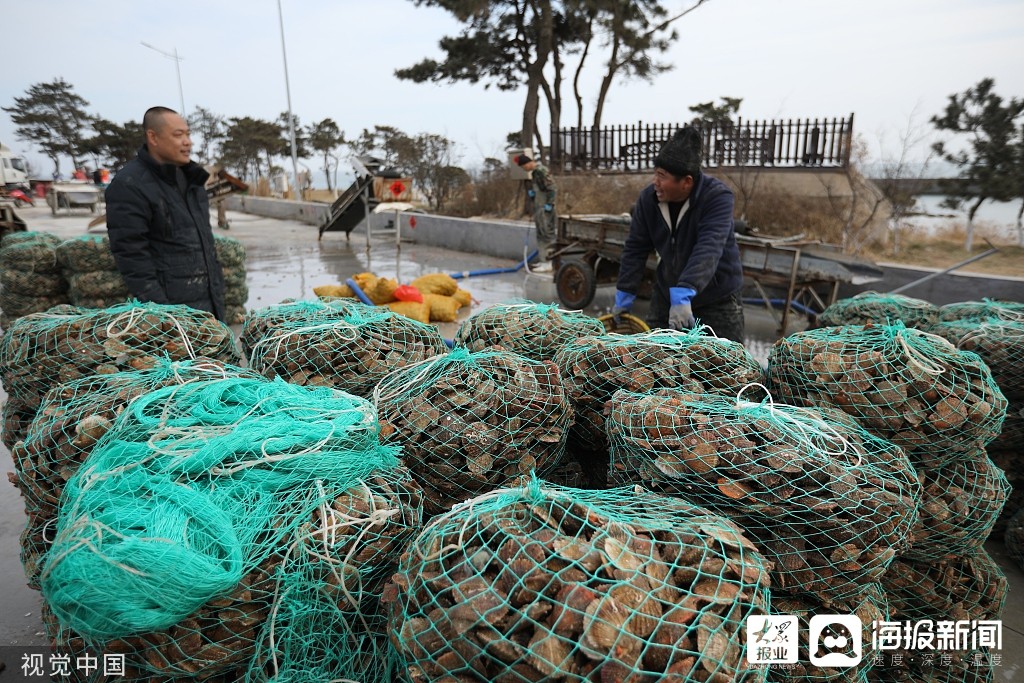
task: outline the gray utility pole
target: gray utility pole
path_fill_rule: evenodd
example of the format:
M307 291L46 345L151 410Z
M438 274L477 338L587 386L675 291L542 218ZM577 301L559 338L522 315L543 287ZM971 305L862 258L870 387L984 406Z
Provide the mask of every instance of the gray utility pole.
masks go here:
M297 199L301 199L301 190L299 182L297 159L297 153L296 136L290 96L290 91L284 33L283 22L283 17L280 0L277 0L278 7L285 80L288 111L288 119L293 169L294 188L293 197Z
M180 106L181 108L179 113L182 117L187 118L187 114L185 107L180 70L180 63L184 58L179 56L175 47L173 54L169 53L141 40L142 45L155 51L170 59L173 59L175 62L179 91Z

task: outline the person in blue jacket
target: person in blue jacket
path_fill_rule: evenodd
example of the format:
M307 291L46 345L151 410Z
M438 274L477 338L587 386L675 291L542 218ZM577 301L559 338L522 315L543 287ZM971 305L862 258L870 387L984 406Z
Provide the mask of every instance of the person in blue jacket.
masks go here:
M630 311L640 287L649 254L656 251L659 258L647 323L653 328L690 329L697 323L708 325L717 336L743 342L744 324L741 294L743 274L733 223L734 194L725 184L701 172L701 136L695 128L688 126L677 131L656 156L654 182L642 190L632 211L631 225L623 247L613 315L617 316Z

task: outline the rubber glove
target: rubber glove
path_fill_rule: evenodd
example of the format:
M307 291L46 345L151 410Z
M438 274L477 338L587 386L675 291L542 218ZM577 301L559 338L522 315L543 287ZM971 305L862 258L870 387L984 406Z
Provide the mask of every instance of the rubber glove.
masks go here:
M696 291L692 289L684 287L671 287L670 292L669 327L674 330L685 330L693 328L696 323L692 310L691 303L692 298L696 295Z
M549 203L548 203L543 206L545 212L549 213L553 211L553 205Z
M636 298L636 294L632 294L616 289L615 303L611 311L616 326L621 325L621 315L629 312Z
M532 199L536 196L536 194L535 190L531 189L527 191L527 196Z

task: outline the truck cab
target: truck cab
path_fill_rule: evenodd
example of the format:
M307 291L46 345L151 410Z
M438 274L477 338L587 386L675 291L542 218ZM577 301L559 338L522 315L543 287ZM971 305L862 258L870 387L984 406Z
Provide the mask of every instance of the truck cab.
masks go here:
M11 189L18 187L28 188L29 184L27 165L24 158L15 156L10 148L0 143L0 188Z

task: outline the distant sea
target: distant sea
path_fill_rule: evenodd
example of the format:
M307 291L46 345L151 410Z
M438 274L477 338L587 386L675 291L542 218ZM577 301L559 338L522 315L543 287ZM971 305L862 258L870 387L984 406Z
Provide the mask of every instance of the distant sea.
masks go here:
M957 209L951 209L942 205L946 197L941 195L921 195L913 210L919 214L908 218L908 223L928 234L936 234L953 229L963 230L966 226L969 203ZM1003 239L1017 239L1016 218L1022 203L1018 200L1011 202L1001 202L987 201L982 204L975 216L974 222L976 234Z

